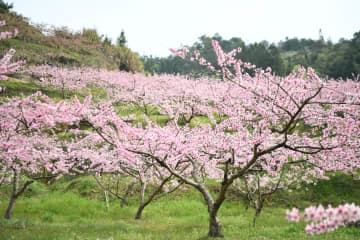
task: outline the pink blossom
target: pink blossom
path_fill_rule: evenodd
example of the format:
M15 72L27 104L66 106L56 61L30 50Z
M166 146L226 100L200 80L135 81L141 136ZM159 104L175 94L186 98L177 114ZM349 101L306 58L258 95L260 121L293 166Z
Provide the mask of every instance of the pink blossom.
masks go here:
M300 220L299 211L297 208L293 208L291 211L287 210L286 213L286 218L288 221L292 221L297 222Z
M299 219L309 222L311 222L306 226L305 231L309 234L320 234L326 232L333 231L341 226L346 226L347 224L355 222L360 220L360 208L354 204L344 204L334 208L330 204L326 210L322 205L317 206L319 207L311 206L304 210L304 214L298 218L291 218L291 213L295 210L296 215L299 216L298 210L294 208L291 212L287 211L286 218L290 221L294 221L298 223Z

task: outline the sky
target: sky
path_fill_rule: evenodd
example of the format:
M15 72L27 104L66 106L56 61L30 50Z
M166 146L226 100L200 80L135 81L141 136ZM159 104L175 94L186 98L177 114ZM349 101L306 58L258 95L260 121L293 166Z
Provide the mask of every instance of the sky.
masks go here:
M202 35L212 36L218 32L225 40L234 37L240 37L247 43L258 42L264 40L275 43L288 37L309 38L318 39L320 28L325 39L330 39L335 42L342 38L351 39L354 33L360 30L360 0L100 0L5 0L5 2L13 3L15 11L30 19L33 23L44 23L56 26L66 26L75 31L85 28L95 28L101 33L115 40L120 34L121 30L124 30L130 48L141 55L166 56L170 54L169 48L176 48L186 45L192 45Z

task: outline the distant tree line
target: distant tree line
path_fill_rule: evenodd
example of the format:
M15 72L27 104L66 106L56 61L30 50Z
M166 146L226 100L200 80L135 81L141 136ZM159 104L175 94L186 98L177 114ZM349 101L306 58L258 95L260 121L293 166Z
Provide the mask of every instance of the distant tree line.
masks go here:
M265 41L247 44L240 38L234 37L228 40L224 39L217 33L212 37L203 35L193 45L189 47L191 51L198 50L207 59L212 63L216 63L216 57L211 45L211 40L214 39L218 40L220 44L225 51L229 51L235 48L241 47L243 51L236 56L246 62L250 62L260 67L265 67L270 66L276 74L283 76L289 73L301 65L306 67L311 66L323 77L338 78L351 78L355 75L360 73L360 31L354 34L352 39L348 40L344 39L340 39L337 43L333 43L331 40L325 41L321 33L318 40L308 39L288 38L276 44ZM143 56L144 67L146 72L153 73L175 73L184 74L189 73L195 76L202 74L212 74L196 63L189 60L185 61L176 56L163 57Z
M11 3L7 3L2 0L0 0L0 13L6 13L11 12L9 11L13 8L13 4Z

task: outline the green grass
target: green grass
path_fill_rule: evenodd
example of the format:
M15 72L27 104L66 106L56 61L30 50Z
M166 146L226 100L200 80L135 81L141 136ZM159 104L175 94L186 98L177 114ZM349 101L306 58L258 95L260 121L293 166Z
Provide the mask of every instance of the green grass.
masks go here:
M144 211L142 220L133 220L137 207L137 195L132 195L127 206L121 208L118 200L111 199L109 209L107 208L101 192L94 184L93 179L89 177L82 177L73 179L61 179L52 185L48 186L38 183L23 197L19 199L15 206L13 219L9 221L0 220L0 239L39 240L44 239L95 239L127 239L131 240L135 239L206 239L208 217L206 207L200 195L193 190L176 192L150 204ZM334 232L313 236L306 235L304 231L304 224L287 223L285 219L285 208L278 204L266 207L257 222L256 228L252 226L253 211L251 209L246 212L241 200L232 200L225 202L221 209L219 216L224 228L225 239L325 239L329 240L348 239L360 239L360 229L352 228L342 228ZM324 197L328 189L335 190L340 188L348 189L353 185L348 183L347 179L340 176L339 178L328 182L323 182L317 186L320 193ZM0 198L0 210L2 214L6 208L7 200L4 194ZM79 190L98 192L98 197L85 194ZM337 197L328 193L338 201L342 196ZM308 190L317 195L317 191ZM346 185L335 186L342 183ZM355 194L360 194L358 189Z
M35 83L35 82L28 80L19 80L14 78L10 78L6 81L0 81L0 87L5 87L6 89L5 91L0 93L0 99L5 100L8 98L18 96L28 96L37 92L38 91L40 91L56 101L59 101L63 99L63 93L60 89L52 87L44 87ZM66 98L71 98L75 96L75 92L73 91L66 90L65 89L64 94Z
M207 217L205 205L198 198L193 199L188 196L172 199L163 199L149 206L144 213L143 220L138 221L132 220L137 206L133 205L122 208L118 207L116 203L111 204L110 209L106 210L104 202L85 199L73 193L51 193L40 197L20 200L17 204L15 212L15 219L10 221L0 220L0 226L2 230L0 234L0 239L112 239L204 239L207 231ZM256 228L251 226L252 212L245 212L243 206L235 201L224 205L221 211L220 218L224 227L225 239L355 239L360 236L359 230L351 228L347 229L342 229L336 232L314 237L307 236L303 231L304 224L288 224L284 218L284 209L276 208L267 208L258 220ZM4 208L3 203L0 210Z
M58 88L47 86L42 86L38 84L30 79L20 80L15 78L10 78L6 81L0 81L0 87L4 87L7 89L0 93L0 99L5 100L12 97L19 96L28 96L35 93L39 91L56 101L60 101L64 99L71 99L77 96L81 101L85 97L90 94L94 97L91 99L95 102L103 101L108 99L108 95L104 89L94 86L87 86L80 90L75 91L66 89L63 91ZM20 78L24 79L24 76L15 76Z

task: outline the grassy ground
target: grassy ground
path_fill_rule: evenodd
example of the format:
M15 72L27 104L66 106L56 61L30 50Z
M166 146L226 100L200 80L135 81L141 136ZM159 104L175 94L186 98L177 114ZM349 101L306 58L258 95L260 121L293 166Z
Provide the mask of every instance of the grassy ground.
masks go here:
M155 239L206 239L207 227L207 217L206 207L198 193L192 191L182 192L169 195L153 203L146 208L142 220L133 220L137 207L136 195L132 195L128 205L121 208L118 201L112 200L108 209L101 193L92 180L87 177L80 181L76 179L70 182L64 181L51 186L47 186L37 183L16 203L13 221L0 220L0 239L36 240L41 239L70 239L79 240L92 239L97 240L104 239ZM265 208L255 227L251 226L253 214L252 210L245 211L243 203L239 200L232 200L225 203L220 212L220 219L224 228L225 239L335 239L360 239L360 229L352 228L342 228L335 232L317 236L309 236L304 233L304 224L287 223L285 219L285 207L280 204L274 204ZM338 180L322 183L308 194L315 196L320 191L319 198L324 200L327 196L322 190L337 188ZM6 191L2 191L0 195L0 210L3 214L7 205ZM305 202L298 196L294 195L293 200L300 204ZM356 199L360 190L355 190L353 195ZM352 184L344 184L341 188L349 188ZM341 196L335 196L335 200L341 200ZM344 180L340 177L340 183Z
M0 93L0 100L4 101L8 98L19 96L28 96L35 93L39 91L48 96L56 101L60 101L64 99L71 99L75 97L75 94L79 99L83 99L86 96L90 94L93 96L93 101L107 100L107 95L106 91L101 88L94 86L88 86L80 90L76 91L66 89L62 90L57 88L47 86L47 87L42 86L38 84L30 78L24 78L24 76L15 76L21 78L21 80L14 78L10 78L6 81L0 81L0 87L6 88L6 90Z

